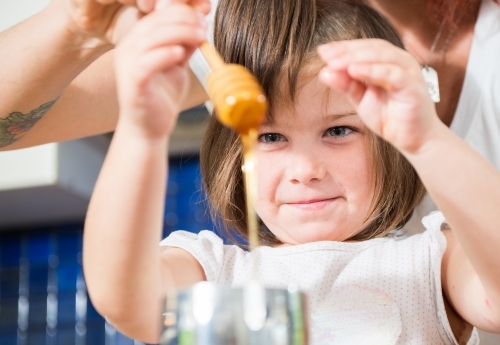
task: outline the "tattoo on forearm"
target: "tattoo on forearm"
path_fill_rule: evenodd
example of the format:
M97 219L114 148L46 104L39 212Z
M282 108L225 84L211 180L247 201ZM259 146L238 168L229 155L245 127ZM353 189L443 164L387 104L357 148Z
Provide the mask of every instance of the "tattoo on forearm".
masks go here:
M28 131L43 117L56 101L56 100L46 103L26 114L17 111L10 113L8 117L4 118L0 118L0 148L13 144L15 142L19 139Z

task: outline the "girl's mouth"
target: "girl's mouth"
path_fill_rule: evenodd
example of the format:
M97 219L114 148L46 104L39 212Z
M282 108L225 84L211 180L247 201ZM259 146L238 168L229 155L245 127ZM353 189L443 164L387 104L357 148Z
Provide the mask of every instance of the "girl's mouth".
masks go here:
M299 201L286 203L287 205L303 210L320 210L325 208L335 202L338 198L336 196L335 198L315 199L305 200L301 200Z

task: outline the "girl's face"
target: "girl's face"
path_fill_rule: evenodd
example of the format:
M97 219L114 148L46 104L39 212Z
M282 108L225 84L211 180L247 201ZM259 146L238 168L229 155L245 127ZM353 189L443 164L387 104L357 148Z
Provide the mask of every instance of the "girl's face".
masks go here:
M293 106L279 106L273 110L273 120L262 125L259 129L259 141L257 145L258 173L258 192L256 211L271 232L285 244L298 244L317 241L342 241L358 233L362 230L374 196L375 176L372 154L370 147L370 133L363 124L346 98L338 92L326 89L315 77L301 88Z

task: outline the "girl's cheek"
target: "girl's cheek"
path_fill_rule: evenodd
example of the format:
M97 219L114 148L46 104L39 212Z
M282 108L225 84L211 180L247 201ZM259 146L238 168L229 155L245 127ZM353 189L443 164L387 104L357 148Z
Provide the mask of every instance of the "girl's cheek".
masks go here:
M282 169L280 163L279 155L267 153L261 153L256 155L257 161L257 178L258 200L270 200L273 196L279 185L281 180L280 178Z

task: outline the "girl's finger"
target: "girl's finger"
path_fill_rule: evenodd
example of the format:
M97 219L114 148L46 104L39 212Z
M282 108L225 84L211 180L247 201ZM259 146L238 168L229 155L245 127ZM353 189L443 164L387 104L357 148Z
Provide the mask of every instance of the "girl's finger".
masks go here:
M366 86L361 82L352 78L352 77L348 75L346 71L341 71L331 70L327 67L324 67L320 72L319 76L321 81L326 85L330 87L338 90L344 93L350 100L355 105L359 104L363 96L366 89Z
M366 84L356 80L354 80L350 83L348 91L347 90L346 94L348 98L352 103L354 106L358 107L364 97L366 93L367 88Z
M152 75L159 72L167 70L172 67L183 63L187 56L185 47L178 45L173 46L159 47L142 55L137 62L137 67L134 72L136 80L140 85L149 81Z
M208 26L203 16L197 11L186 5L175 5L177 6L172 6L166 9L159 9L142 18L140 22L137 24L136 33L139 35L146 35L148 31L154 28L158 29L169 30L169 27L174 24L186 24L203 28L203 29Z
M151 50L159 47L171 45L181 45L189 47L197 47L206 40L206 31L203 29L184 24L177 24L175 25L169 25L167 29L163 30L161 29L153 28L145 33L141 40L137 41L137 40L132 41L134 46L130 49L138 52Z
M410 74L403 68L401 66L389 63L353 63L348 66L347 72L352 78L384 89L389 92L394 92L406 88L416 82Z
M155 0L137 0L137 6L141 11L145 13L149 13L152 11L153 11L155 4ZM122 1L131 1L129 0L119 0Z
M320 57L330 68L339 69L347 68L350 63L358 63L381 62L397 64L412 71L420 71L419 64L409 53L404 50L399 48L384 40L378 39L361 39L359 40L354 40L333 42L323 45L318 48L318 53Z
M319 74L320 80L326 85L332 88L336 89L345 93L348 92L350 84L353 80L347 73L346 71L342 71L332 70L327 67L323 67Z

